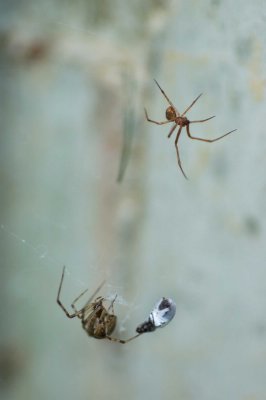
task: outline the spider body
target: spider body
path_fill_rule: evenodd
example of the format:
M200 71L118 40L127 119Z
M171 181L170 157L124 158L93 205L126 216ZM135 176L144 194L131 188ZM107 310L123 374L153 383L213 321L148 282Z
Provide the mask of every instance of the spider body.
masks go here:
M89 336L93 337L97 339L107 339L111 341L120 343L125 344L130 341L136 338L141 334L138 334L126 340L115 338L110 336L113 332L116 326L117 318L114 312L114 307L113 307L116 297L111 303L107 310L103 304L105 300L103 297L98 297L93 301L94 298L99 291L102 287L106 281L103 281L82 308L78 310L75 305L78 300L88 291L86 290L83 292L75 299L71 305L74 312L70 314L62 303L60 299L60 295L65 272L65 266L63 270L59 287L57 297L57 302L68 318L74 318L76 317L80 319L83 327Z
M193 101L181 115L177 109L160 86L156 80L154 81L167 101L170 105L166 108L166 121L161 122L150 119L148 115L146 108L145 110L145 114L147 121L158 125L162 125L167 124L172 122L173 124L168 135L169 139L178 126L179 127L176 135L175 144L178 164L185 178L188 179L182 167L181 160L179 154L178 145L178 141L183 127L186 127L187 134L190 139L202 141L210 143L214 142L221 139L226 136L235 131L235 129L224 134L214 139L206 139L192 136L190 132L190 123L200 123L205 122L215 117L214 116L201 120L189 121L185 115L192 107L201 96L201 94L195 99Z
M86 312L81 313L81 319L83 328L88 334L88 335L97 339L102 339L106 338L106 335L111 335L116 327L117 318L114 314L109 314L107 309L103 306L104 297L99 297L87 308Z

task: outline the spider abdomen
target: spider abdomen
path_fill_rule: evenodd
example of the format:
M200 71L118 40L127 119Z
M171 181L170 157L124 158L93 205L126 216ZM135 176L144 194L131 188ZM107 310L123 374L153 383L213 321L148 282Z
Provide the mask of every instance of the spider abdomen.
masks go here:
M171 106L169 106L166 110L166 116L167 120L172 121L174 121L176 117L176 113L175 109Z
M102 339L106 337L106 335L111 335L114 330L116 326L117 317L114 315L110 315L104 308L102 309L101 309L96 312L92 312L92 313L87 319L82 321L82 324L84 329L88 334L88 335L98 339Z

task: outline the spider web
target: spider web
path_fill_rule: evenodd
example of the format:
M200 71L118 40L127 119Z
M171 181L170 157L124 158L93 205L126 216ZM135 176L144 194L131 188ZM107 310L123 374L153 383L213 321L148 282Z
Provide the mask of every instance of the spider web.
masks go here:
M19 235L19 234L12 230L4 224L1 224L1 234L9 239L18 243L37 258L45 267L50 268L54 266L58 269L64 265L64 261L51 254L47 245L43 244L34 245L32 242ZM125 307L127 309L136 309L140 307L134 303L136 301L128 302L121 294L123 288L121 286L110 283L110 276L111 272L109 272L106 278L106 282L104 288L107 293L104 297L110 304L115 298L115 303ZM70 269L66 267L66 275L71 278L67 285L68 287L73 283L80 287L81 291L88 287L86 283L78 277L78 273L73 273ZM122 331L126 330L125 324L130 318L130 313L128 312L124 318L120 320L119 326L119 330ZM98 272L98 269L93 262L90 266L90 271ZM26 267L23 272L29 272L33 269ZM55 272L55 279L59 278L58 277ZM35 269L39 267L34 267Z
M54 254L49 245L38 241L41 235L32 236L27 234L23 235L23 223L18 229L13 228L16 222L14 218L11 223L1 223L1 236L10 243L9 247L12 249L12 243L18 247L16 251L18 258L21 253L21 261L22 267L18 276L28 275L43 267L50 270L55 268L54 278L55 282L59 281L61 269L66 264L66 277L69 278L64 291L67 297L67 292L82 291L88 287L88 283L80 278L79 267L82 269L81 263L75 263L75 271L74 273L71 267L74 263L68 261L60 255ZM99 276L101 270L110 271L104 289L106 301L110 302L116 297L115 303L125 309L124 317L119 318L118 329L121 332L126 330L126 323L131 318L131 313L139 307L134 300L129 302L123 295L123 287L110 283L112 276L112 266L99 267L99 262L91 259L86 267L92 275L92 280L96 282L104 278ZM117 158L117 165L118 167L120 157L119 176L119 181L123 178L130 154L132 142L131 135L135 122L130 119L130 114L134 107L131 99L130 110L125 109L126 115L124 123L124 137L123 148L121 147L120 152L121 156ZM47 30L57 31L58 27L66 28L75 34L82 34L97 38L99 33L86 29L74 26L74 24L62 22L62 19L54 17L54 10L49 22L41 25L40 33ZM59 223L44 215L29 215L28 218L31 225L40 225L40 232L46 224L53 230L69 232L71 228L61 223ZM29 23L29 42L33 31L34 33L39 26L38 23L31 20ZM35 258L39 262L33 263L24 262L28 257ZM9 269L9 256L7 253L7 263L3 264L1 269ZM89 281L89 291L94 290ZM28 138L22 133L20 137L24 136L25 143ZM15 269L20 266L17 259ZM26 21L21 21L22 31L23 32L23 23ZM101 36L100 40L104 42L105 38ZM33 220L38 219L38 224ZM21 42L23 45L23 33ZM26 43L27 41L27 31L26 33ZM94 275L99 277L94 279ZM116 183L114 177L114 186Z

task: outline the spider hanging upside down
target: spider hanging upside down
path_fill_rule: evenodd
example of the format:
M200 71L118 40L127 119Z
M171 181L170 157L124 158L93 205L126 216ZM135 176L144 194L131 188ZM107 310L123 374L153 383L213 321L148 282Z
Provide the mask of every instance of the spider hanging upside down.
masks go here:
M114 314L114 310L113 306L116 299L116 296L109 306L107 310L102 303L106 300L102 297L97 297L93 302L93 299L100 289L101 289L105 282L104 280L80 310L76 309L75 304L87 291L87 289L78 296L73 302L70 307L75 311L71 314L68 312L60 300L60 296L65 270L64 266L62 274L57 296L57 302L68 318L73 318L77 317L81 319L82 325L84 329L88 334L88 335L97 339L107 339L114 342L125 344L144 333L153 331L168 324L174 316L176 311L176 306L172 299L168 299L163 297L155 306L150 314L148 319L139 325L136 329L137 335L133 336L126 340L115 338L110 336L113 332L116 326L117 318Z
M197 97L185 111L181 114L167 96L156 80L154 79L155 82L159 88L161 92L167 101L170 105L166 110L166 115L167 121L160 122L152 120L149 118L146 108L145 111L145 115L147 120L158 125L168 124L168 123L172 122L174 123L170 130L168 136L169 139L174 132L178 125L179 126L176 137L175 141L175 145L177 154L177 158L178 164L185 178L188 179L182 167L178 149L178 141L183 127L186 127L187 134L189 138L210 143L214 142L228 135L237 129L232 130L217 138L212 140L195 137L190 134L190 129L189 127L191 123L200 123L205 122L215 117L215 116L210 117L202 120L189 121L185 116L186 114L192 107L196 102L202 95L202 93Z

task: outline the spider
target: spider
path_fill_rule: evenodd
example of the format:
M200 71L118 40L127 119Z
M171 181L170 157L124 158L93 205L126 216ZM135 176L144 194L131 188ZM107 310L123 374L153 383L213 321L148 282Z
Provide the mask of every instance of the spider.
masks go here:
M126 340L123 340L116 338L110 336L113 332L116 326L117 317L114 313L114 309L113 307L116 297L114 299L111 303L107 310L102 303L106 300L102 297L98 297L94 299L96 295L102 287L104 285L105 281L102 282L82 308L78 311L74 304L86 293L88 289L82 292L73 302L71 306L74 311L72 314L68 312L60 300L60 295L65 272L65 268L64 266L57 296L57 302L64 312L68 318L73 318L77 317L81 319L82 325L84 329L88 335L97 339L107 339L111 341L120 343L125 344L134 339L138 337L142 332Z
M210 117L202 120L198 120L192 121L188 120L185 115L192 107L202 95L202 93L198 96L195 99L185 111L181 115L179 112L155 79L154 80L156 84L167 101L170 105L166 108L166 117L167 121L160 122L150 119L148 115L146 108L145 110L145 114L147 121L151 122L158 125L169 124L167 123L174 122L169 132L168 137L169 139L174 132L178 125L179 127L176 135L175 144L178 164L185 178L188 179L182 167L181 160L179 154L178 145L178 141L183 127L186 127L186 131L189 138L192 139L206 142L211 143L221 139L226 136L237 130L235 129L228 132L223 135L211 140L192 136L190 133L190 123L200 123L205 122L215 117L214 115Z

